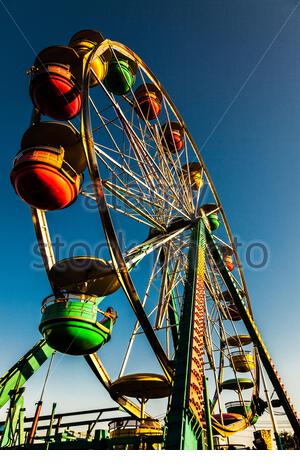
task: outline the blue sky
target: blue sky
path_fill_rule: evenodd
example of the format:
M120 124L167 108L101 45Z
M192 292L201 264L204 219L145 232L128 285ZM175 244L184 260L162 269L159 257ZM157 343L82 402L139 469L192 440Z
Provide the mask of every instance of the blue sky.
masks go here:
M253 269L245 264L244 269L257 324L296 407L300 409L298 360L300 351L299 314L299 254L300 216L298 212L300 163L300 86L299 46L300 8L295 1L259 0L154 1L148 2L127 1L101 2L53 1L49 4L29 0L25 2L8 1L0 3L0 33L2 45L1 142L0 172L1 176L0 197L2 224L0 238L2 246L1 295L1 311L0 371L4 372L37 341L41 300L50 293L46 277L42 271L32 269L34 237L29 208L17 198L10 184L9 173L23 133L29 124L31 109L26 72L30 67L37 52L48 45L66 44L75 31L82 29L98 29L107 37L123 42L140 55L169 92L197 143L216 186L233 233L242 243L240 250L241 260L245 262L247 246L260 241L268 248L268 264L262 269ZM61 409L77 409L109 404L82 359L59 357L45 397L49 402L57 400ZM100 238L90 224L74 223L75 209L71 208L60 216L68 223L63 235L67 239L87 239L94 245ZM28 388L26 408L32 410L41 390L45 368L32 379ZM120 308L128 312L126 301L120 294Z

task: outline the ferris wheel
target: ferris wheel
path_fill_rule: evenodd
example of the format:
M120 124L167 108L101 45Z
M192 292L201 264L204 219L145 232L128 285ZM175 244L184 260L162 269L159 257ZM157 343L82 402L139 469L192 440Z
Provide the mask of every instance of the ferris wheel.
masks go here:
M38 347L45 349L45 360L52 351L83 356L111 397L138 420L135 429L117 421L111 425L111 439L117 442L133 437L160 442L165 449L213 448L213 435L228 437L255 424L265 407L260 395L262 368L266 371L295 433L299 434L298 418L255 324L244 276L226 216L204 162L181 116L162 85L141 59L125 45L104 38L97 31L83 30L73 35L68 46L54 46L40 51L30 72L30 94L34 108L31 125L22 137L20 151L16 156L10 178L16 192L32 209L32 218L52 293L43 301L40 331L44 338ZM96 256L77 256L56 260L47 223L47 213L76 205L82 210L80 199L94 205L99 215L99 236L103 229L110 257L104 260ZM120 347L124 352L117 371L110 375L97 353L100 348L110 348L109 341L122 318L115 313L114 294L122 288L136 320L131 333ZM141 336L150 345L159 373L147 370L132 372ZM147 413L147 401L159 398L168 399L164 421L160 422ZM134 233L135 245L124 248L119 233ZM101 305L109 300L114 307L103 309Z

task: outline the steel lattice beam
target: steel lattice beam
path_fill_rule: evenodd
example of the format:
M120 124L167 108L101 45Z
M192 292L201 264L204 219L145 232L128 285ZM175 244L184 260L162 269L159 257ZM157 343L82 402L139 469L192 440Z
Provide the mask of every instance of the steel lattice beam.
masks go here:
M170 406L167 417L166 449L196 449L202 446L201 442L204 410L203 403L203 356L204 350L203 339L204 317L205 312L204 289L205 254L206 239L204 222L200 220L192 233L189 254L189 264L184 296L183 310L179 328L179 343L175 359L175 372Z

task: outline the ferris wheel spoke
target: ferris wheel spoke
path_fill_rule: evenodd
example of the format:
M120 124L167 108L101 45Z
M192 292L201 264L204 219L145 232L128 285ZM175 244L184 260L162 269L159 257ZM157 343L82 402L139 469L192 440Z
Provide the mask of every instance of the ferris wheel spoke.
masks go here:
M184 133L184 146L186 158L186 170L187 176L183 174L182 165L181 168L182 178L185 188L188 200L190 201L192 213L196 214L196 212L193 195L192 182L190 167L189 163L190 163L188 148L188 142L185 131ZM198 197L200 197L200 191L202 187L200 183L197 189L197 194L196 201L198 201ZM203 175L203 169L201 166L201 179Z
M165 244L163 251L161 252L163 256L162 269L162 274L161 278L162 278L159 294L157 306L157 312L154 327L155 329L159 329L161 327L162 323L162 319L166 291L167 285L167 280L169 263L170 251L170 245L169 242L166 246Z
M181 186L183 190L183 196L186 201L186 204L192 212L191 200L190 199L188 190L186 182L186 178L184 175L182 165L180 161L180 155L186 154L186 149L182 150L180 154L177 150L174 139L173 134L172 135L173 144L175 151L175 162L172 154L168 149L167 153L170 163L171 161L172 166L177 178L177 180L181 182ZM171 129L171 121L166 101L164 97L162 101L166 113L167 119L167 123ZM162 129L160 128L160 129L162 133ZM165 140L165 137L162 138ZM183 130L184 133L184 127ZM167 142L164 143L167 144ZM185 162L188 163L188 161Z
M155 190L150 188L147 184L126 168L123 165L116 161L101 149L100 148L96 146L97 154L100 157L101 161L105 162L107 166L107 162L106 160L110 161L114 164L121 170L129 176L136 182L148 190L149 193L156 196L160 201L162 201L175 211L179 213L185 217L187 217L187 213L184 212L176 206L170 201L163 197L159 192Z
M137 320L135 324L129 340L129 342L123 360L119 374L119 378L123 375L127 365L133 344L140 325L139 321ZM149 279L144 296L142 302L143 307L147 306L146 305L147 300L149 296L149 292L153 281L156 274L157 264L158 266L161 250L161 246L158 250Z
M148 255L160 247L166 244L181 233L186 230L186 226L176 230L172 232L164 234L161 234L153 238L149 239L137 246L132 249L125 255L126 263L127 267L130 268L137 264L139 262L147 255Z
M108 151L115 154L119 156L127 163L131 160L135 162L136 161L135 157L130 154L131 152L131 148L129 148L127 153L124 152L120 150L120 151L117 150L113 148L98 142L97 140L96 145L101 148L105 151ZM128 168L130 168L130 166L128 163Z
M118 191L129 197L133 198L136 203L140 202L141 206L143 203L150 207L150 206L154 208L155 211L158 211L164 208L155 201L147 198L144 192L144 196L139 193L133 188L131 189L128 184L128 186L123 187L111 182L112 181L106 180L103 183L104 186L109 189L112 188L112 190Z
M126 206L134 212L125 212L123 208L116 204L112 204L108 202L108 206L112 208L117 211L121 212L125 215L127 215L132 218L151 227L155 227L160 230L162 230L165 228L157 222L149 212L145 210L145 206L142 206L144 210L140 209L137 204L141 203L137 196L133 192L126 189L120 187L108 181L103 181L103 185L109 192L109 194L114 196ZM91 199L95 200L95 196L82 191L82 195L89 197ZM150 202L144 198L143 199L150 207ZM134 201L132 203L128 197L130 195ZM136 214L140 215L142 219L136 216Z
M130 179L131 177L131 181L135 183L140 190L142 195L142 191L141 187L146 188L150 193L150 189L148 185L141 180L141 175L133 171L131 167L128 164L127 160L124 158L122 164L111 157L101 149L101 147L96 144L97 155L112 174L114 176L117 178L120 184L124 183L120 178L113 167L110 167L107 160L109 160L114 166L120 170L124 174L125 172ZM128 185L128 182L125 184ZM122 156L124 155L122 152ZM125 165L124 167L123 162Z
M144 220L147 218L140 218L136 216L136 215L122 209L118 206L115 205L108 202L107 203L108 208L113 210L124 215L125 216L130 218L151 228L153 227L153 221L149 222L150 221ZM81 195L91 200L96 201L96 199L93 195L88 193L82 190ZM136 209L134 213L138 212Z
M137 334L140 327L140 324L138 320L137 320L133 328L125 354L123 360L119 374L119 378L123 375L127 365L132 348L135 339ZM144 296L142 302L143 307L147 306L146 305L147 300L149 296L149 292L153 281L155 277L157 274L157 264L158 266L161 251L161 247L160 247L157 252L155 260L149 279Z
M143 160L146 159L148 164L147 168L153 168L149 175L155 175L158 184L161 185L162 181L164 182L167 188L172 192L173 198L177 200L180 204L181 202L173 186L169 186L169 182L166 178L164 174L151 156L147 149L143 146L135 133L126 120L125 119L124 124L130 141L133 148L136 148L136 155L139 156L139 160L140 164L145 172L147 171ZM153 188L154 186L153 180L151 181ZM156 169L157 173L154 171Z
M113 151L117 153L118 155L122 156L122 161L130 171L130 166L128 162L128 158L133 158L128 155L126 159L126 155L121 150L108 127L108 124L103 117L97 110L96 106L91 98L90 99L91 103L99 118L102 124L109 136L115 148ZM119 126L118 127L123 131L123 127ZM103 145L99 145L100 148L104 148ZM118 113L116 119L119 119ZM128 150L131 151L131 145ZM136 157L134 160L136 161Z
M168 326L168 319L166 319L166 326L159 325L159 326L154 325L154 329L159 330L166 329L166 342L168 342L168 349L170 354L170 346L168 338L168 330L171 329L173 341L176 345L177 328L175 333L174 328L176 328L177 319L175 322L171 317ZM153 281L158 275L159 273L164 271L163 268L164 265L157 268L158 262L161 256L160 252L157 256L153 270L151 274L149 283L146 292L144 299L143 304L145 304L145 300L149 293L150 288ZM131 337L130 342L128 353L128 355L130 351L133 344L134 338L138 333L140 327L137 321L135 327ZM150 312L149 317L153 315L159 309L155 302L154 309ZM158 296L160 296L162 292L161 288L165 285L162 281L160 284L161 287L158 290ZM175 283L176 275L176 271L172 273L173 279L172 283ZM166 293L166 297L169 297L173 290L172 288ZM124 371L125 364L122 368L122 374ZM126 364L128 360L128 356L126 354ZM174 343L173 345L173 350L175 350ZM164 276L162 273L162 279ZM156 316L157 319L157 313Z
M149 211L150 210L153 214L155 209L160 207L156 202L149 199L145 197L145 192L139 191L133 188L129 189L128 181L124 183L120 177L116 173L113 169L110 169L111 173L119 182L122 186L115 184L108 180L102 180L103 186L110 190L110 194L114 192L117 198L134 208L137 208L135 212L138 212L148 219L154 221L153 217ZM132 202L124 200L125 195L131 198ZM153 224L158 226L158 221ZM108 169L109 167L106 161L105 163Z
M178 185L176 185L180 188L186 186L183 174L182 166L178 157L177 151L176 153L177 159L177 166L173 159L165 149L163 149L161 135L163 135L163 131L162 127L158 118L156 118L156 123L154 127L150 126L147 120L145 120L145 129L149 130L150 137L155 143L158 153L162 160L167 162L166 167L168 170L168 176L172 176L171 175L168 163L171 163L173 169L177 177ZM190 199L186 195L187 191L183 191L182 195L185 200L187 205L190 206ZM139 107L139 104L134 94L133 93L133 98L135 101L135 106ZM147 85L142 74L141 74L145 88L147 89ZM159 132L155 132L155 127L158 126ZM181 174L179 176L178 170ZM143 134L143 131L140 132Z
M137 137L134 131L133 130L134 125L132 122L129 124L124 114L121 110L119 104L113 99L114 101L116 114L121 124L120 128L121 128L123 132L125 132L131 145L130 146L130 150L134 150L135 154L139 156L139 152L141 151L141 144L139 140L137 142ZM136 158L136 160L142 167L142 171L144 175L144 176L148 177L148 173L145 170L142 163L142 159L139 157L140 158ZM142 152L143 156L145 156L145 151L147 156L151 156L150 155L144 148L144 152ZM132 135L136 138L132 141ZM131 132L128 132L128 127L130 128ZM137 129L140 130L139 126ZM155 174L154 171L153 174Z

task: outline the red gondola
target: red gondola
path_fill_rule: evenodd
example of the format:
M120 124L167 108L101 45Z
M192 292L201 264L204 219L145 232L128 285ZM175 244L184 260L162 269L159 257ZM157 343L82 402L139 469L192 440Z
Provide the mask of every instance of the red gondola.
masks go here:
M152 120L156 118L159 114L161 110L162 95L155 85L148 83L139 86L135 92L135 96L137 103L134 104L134 108L138 115L143 119Z
M220 248L221 254L222 252L223 260L224 262L230 272L233 271L233 270L235 266L233 259L233 249L228 246L222 245Z
M162 145L165 150L169 150L172 154L180 151L183 147L184 143L184 136L183 129L180 123L176 122L172 122L162 125Z
M61 46L53 46L43 50L37 57L31 71L30 95L34 105L43 114L58 120L68 120L73 118L80 112L81 106L81 89L79 84L80 76L80 60L78 55L75 50L69 47Z
M43 210L50 210L61 209L74 202L79 192L81 180L81 174L85 166L84 154L81 142L74 130L66 124L53 122L43 122L30 127L24 135L21 144L21 150L15 160L13 169L11 173L11 182L17 194L30 206Z

